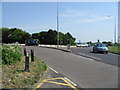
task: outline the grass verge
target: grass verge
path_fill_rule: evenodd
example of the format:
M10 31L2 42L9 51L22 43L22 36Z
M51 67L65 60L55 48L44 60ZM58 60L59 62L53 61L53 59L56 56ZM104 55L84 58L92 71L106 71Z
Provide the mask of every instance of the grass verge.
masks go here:
M3 65L2 68L2 82L3 88L33 88L34 84L36 84L40 79L44 73L47 69L47 65L42 61L36 58L35 57L35 61L34 62L30 62L30 67L29 65L30 69L30 72L25 72L24 68L25 64L25 60L23 55L22 58L23 59L18 62L12 65Z
M109 49L116 50L120 50L120 47L115 46L117 47L112 46L114 47L108 47Z
M109 50L110 53L119 54L120 56L120 52L119 51Z
M109 52L117 54L120 54L120 47L118 46L114 46L110 47L107 48L109 48Z

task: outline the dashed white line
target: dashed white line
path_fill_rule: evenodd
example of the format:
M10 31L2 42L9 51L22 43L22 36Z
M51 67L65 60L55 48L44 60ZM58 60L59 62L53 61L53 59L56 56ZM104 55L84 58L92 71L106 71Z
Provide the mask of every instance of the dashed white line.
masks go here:
M57 71L50 67L49 68L56 73L59 73Z
M72 81L66 77L63 78L65 79L71 83L72 85L77 86L77 84L76 84Z

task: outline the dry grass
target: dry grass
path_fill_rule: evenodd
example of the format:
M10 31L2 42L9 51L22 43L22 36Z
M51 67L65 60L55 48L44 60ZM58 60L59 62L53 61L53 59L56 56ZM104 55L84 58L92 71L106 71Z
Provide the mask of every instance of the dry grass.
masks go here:
M33 88L34 84L36 84L42 76L43 74L47 69L47 65L42 61L36 58L35 57L35 62L30 62L30 72L25 72L24 67L25 67L25 63L24 58L23 56L22 59L19 63L18 61L15 65L3 65L2 70L2 82L3 88Z

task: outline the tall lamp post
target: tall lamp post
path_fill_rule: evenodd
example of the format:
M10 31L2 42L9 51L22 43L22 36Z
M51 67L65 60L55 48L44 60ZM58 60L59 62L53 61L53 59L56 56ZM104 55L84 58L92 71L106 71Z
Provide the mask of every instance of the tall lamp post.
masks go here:
M59 46L59 23L58 10L58 0L57 1L57 49Z
M108 17L112 17L113 16L114 18L114 44L116 44L116 16L115 15L108 15Z

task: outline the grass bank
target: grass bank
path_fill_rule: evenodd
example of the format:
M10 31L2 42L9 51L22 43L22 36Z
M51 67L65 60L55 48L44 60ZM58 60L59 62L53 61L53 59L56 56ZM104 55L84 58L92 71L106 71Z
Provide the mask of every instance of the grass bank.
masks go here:
M19 61L19 58L17 62L16 60L15 63L5 64L2 65L2 87L5 88L33 88L33 87L40 79L43 75L46 70L47 70L47 66L42 60L35 58L35 61L34 62L30 62L29 68L30 66L30 72L25 72L25 58L22 54Z
M116 50L120 50L120 47L114 46L110 47L108 47L109 49Z
M114 46L110 47L107 48L109 48L109 52L117 54L120 54L120 47L118 46Z
M109 50L109 52L116 54L120 54L120 51Z

